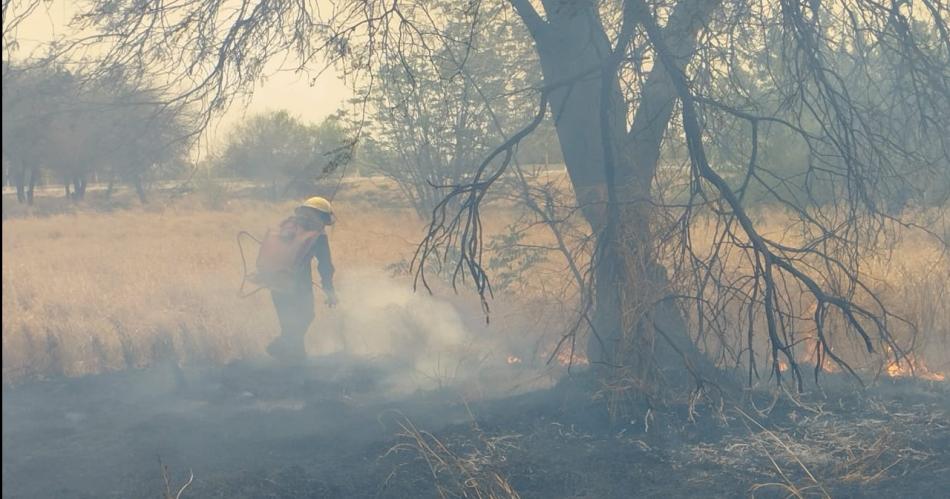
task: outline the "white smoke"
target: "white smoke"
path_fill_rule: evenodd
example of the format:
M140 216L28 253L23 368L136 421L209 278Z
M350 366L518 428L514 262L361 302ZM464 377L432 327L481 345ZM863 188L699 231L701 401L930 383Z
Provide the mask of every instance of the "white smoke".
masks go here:
M424 292L414 292L405 280L396 280L379 271L362 270L348 271L336 281L340 302L334 310L318 310L318 319L308 336L308 352L312 356L342 353L357 359L384 361L395 368L391 381L393 390L400 391L448 386L475 372L480 362L491 355L493 349L485 335L475 335L468 331L460 314L450 302Z

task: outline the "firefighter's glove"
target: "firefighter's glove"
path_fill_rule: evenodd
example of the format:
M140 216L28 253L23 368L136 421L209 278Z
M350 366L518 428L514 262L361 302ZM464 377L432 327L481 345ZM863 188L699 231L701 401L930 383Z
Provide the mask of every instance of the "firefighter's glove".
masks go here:
M333 290L328 290L325 292L326 296L325 303L328 308L334 308L338 303L338 298L336 292Z

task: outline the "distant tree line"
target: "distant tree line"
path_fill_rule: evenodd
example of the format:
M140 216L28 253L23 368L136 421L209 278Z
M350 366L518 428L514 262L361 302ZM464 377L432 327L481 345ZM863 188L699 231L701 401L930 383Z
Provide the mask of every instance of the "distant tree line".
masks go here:
M311 194L326 180L337 177L351 161L355 145L351 140L345 113L336 113L318 124L307 124L284 109L257 114L240 123L231 131L221 152L213 158L210 165L216 174L260 181L266 184L269 196L275 200L291 195L295 196Z
M111 194L117 182L133 184L142 202L146 201L146 189L150 179L179 173L186 163L189 146L189 132L182 109L163 101L159 92L117 75L92 80L79 77L63 67L48 64L20 65L4 61L2 80L2 145L5 182L16 186L18 202L32 203L35 185L56 181L63 183L66 196L75 200L83 200L89 180L108 181L107 194Z

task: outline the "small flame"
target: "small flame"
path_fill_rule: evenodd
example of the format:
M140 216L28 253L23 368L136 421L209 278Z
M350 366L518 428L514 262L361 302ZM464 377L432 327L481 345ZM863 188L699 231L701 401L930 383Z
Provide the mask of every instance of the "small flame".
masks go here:
M799 361L806 364L817 365L817 349L821 347L817 344L817 340L808 341L808 348L805 349L803 354ZM826 354L823 359L821 370L827 373L835 373L840 371L840 368L833 362L829 360L827 354Z
M539 358L545 363L556 363L562 367L585 366L590 364L588 357L582 353L576 350L572 350L569 345L561 345L557 351L553 352L557 345L553 345L545 351L543 349L539 354Z
M589 361L587 357L577 352L572 353L569 349L561 349L554 358L560 365L565 367L581 365L588 365Z
M923 379L934 381L944 381L947 376L943 373L930 371L922 360L917 359L914 355L909 355L898 361L892 361L887 364L886 371L889 377L901 377L914 376Z
M824 352L825 345L821 344L815 331L806 333L806 337L803 340L803 353L800 358L796 354L796 360L800 363L805 364L818 365L818 355L819 351ZM822 361L821 370L827 373L835 373L841 370L839 366L828 358L827 351L822 357ZM813 316L818 310L818 303L814 302L804 312L806 316ZM828 347L831 350L830 344Z
M826 361L822 366L822 371L829 373L833 373L838 371L840 369L838 367ZM778 367L780 372L785 372L789 370L790 366L786 360L779 359L778 363ZM803 367L800 365L803 363L809 363L814 364L815 362L806 356L807 357L800 360L799 367Z
M520 357L512 355L508 355L507 358L507 364L511 365L518 364L519 364L523 361Z

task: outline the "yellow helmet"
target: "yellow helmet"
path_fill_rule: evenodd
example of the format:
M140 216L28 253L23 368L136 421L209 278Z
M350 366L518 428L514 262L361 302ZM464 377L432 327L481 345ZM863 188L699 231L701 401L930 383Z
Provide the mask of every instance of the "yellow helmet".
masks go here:
M331 205L329 201L322 197L311 197L305 201L297 208L296 213L301 216L301 210L306 209L311 209L326 216L323 220L326 225L333 225L335 222L335 216Z
M331 205L329 201L322 197L312 197L303 202L302 207L308 207L329 215L333 215L333 210Z

